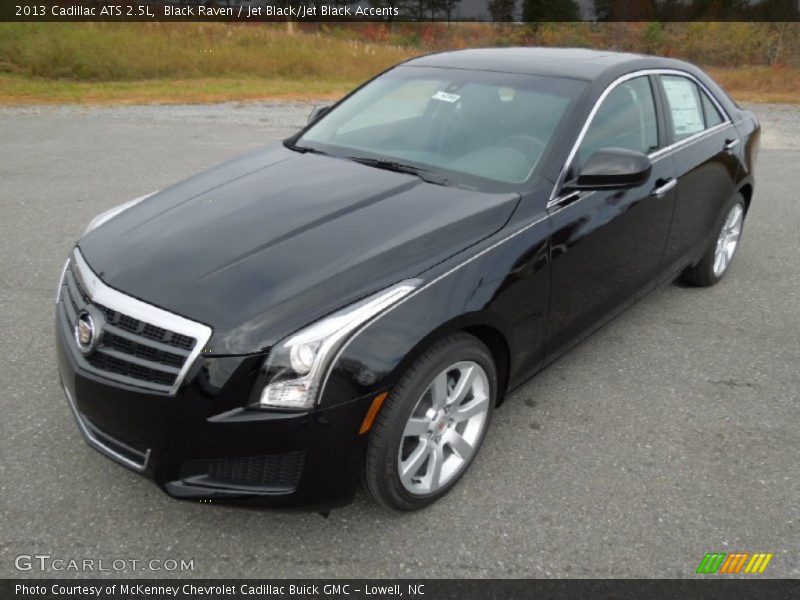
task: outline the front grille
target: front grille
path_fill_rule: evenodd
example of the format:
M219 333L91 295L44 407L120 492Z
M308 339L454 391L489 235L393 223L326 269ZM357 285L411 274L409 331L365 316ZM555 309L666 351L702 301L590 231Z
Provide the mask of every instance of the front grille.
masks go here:
M171 385L174 383L176 374L172 374L130 362L126 360L109 355L103 352L101 347L98 351L91 355L86 359L89 364L102 371L123 376L145 382L151 382L163 385Z
M193 338L176 333L133 318L120 312L111 309L95 302L94 304L104 315L108 323L114 325L127 332L132 333L152 341L156 341L177 348L191 350L197 340Z
M179 368L182 367L185 360L185 355L176 354L157 349L151 346L139 343L121 335L119 335L106 331L103 336L104 345L126 354L165 365Z
M100 326L100 343L90 354L85 356L76 349L75 354L87 369L106 378L122 383L161 392L175 392L188 362L199 354L201 346L198 337L203 337L202 343L206 342L211 333L206 326L189 322L114 291L115 295L124 299L123 304L135 303L151 312L165 315L158 324L135 318L126 313L123 306L109 306L109 302L102 303L92 296L89 289L83 284L82 268L89 269L84 263L78 265L77 252L66 268L60 296L60 317L65 321L66 329L72 331L76 324L79 312L90 305L102 313L104 322ZM185 323L190 323L202 333L209 331L207 335L195 337L186 334L185 330L194 330ZM182 321L184 332L162 326L172 321Z

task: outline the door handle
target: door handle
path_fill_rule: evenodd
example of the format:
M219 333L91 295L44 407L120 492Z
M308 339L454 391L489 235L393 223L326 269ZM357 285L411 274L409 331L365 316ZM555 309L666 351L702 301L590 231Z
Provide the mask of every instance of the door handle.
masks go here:
M651 195L658 198L662 198L672 189L677 185L677 179L674 178L670 178L666 180L660 179L656 182L658 186L652 190Z
M729 151L736 147L739 143L739 139L737 138L730 138L725 140L724 150Z

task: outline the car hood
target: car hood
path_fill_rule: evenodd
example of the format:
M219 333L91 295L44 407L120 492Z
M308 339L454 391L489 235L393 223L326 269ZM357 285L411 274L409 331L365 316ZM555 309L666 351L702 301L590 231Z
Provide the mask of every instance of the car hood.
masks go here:
M338 308L403 279L414 277L504 227L519 201L518 194L490 194L427 183L414 176L381 170L346 160L293 152L278 143L220 165L150 196L87 234L78 244L90 267L111 287L185 317L210 325L215 330L207 352L215 354L240 354L261 351L284 336Z

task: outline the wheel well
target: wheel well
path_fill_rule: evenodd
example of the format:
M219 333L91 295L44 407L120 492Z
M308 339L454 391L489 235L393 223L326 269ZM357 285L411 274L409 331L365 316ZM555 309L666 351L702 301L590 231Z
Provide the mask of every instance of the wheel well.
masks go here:
M749 211L749 207L752 199L753 189L752 185L748 183L741 187L738 193L741 193L744 199L745 203L745 215Z
M479 339L490 351L496 367L498 379L498 407L504 400L508 385L510 373L510 350L506 339L499 329L493 326L481 323L466 323L455 320L433 331L423 339L409 352L405 356L396 368L395 373L403 373L422 352L446 336L461 332L469 334Z
M497 371L498 379L498 406L503 402L508 383L510 366L510 354L507 341L500 331L488 325L474 325L463 328L463 331L474 336L487 346L493 357Z

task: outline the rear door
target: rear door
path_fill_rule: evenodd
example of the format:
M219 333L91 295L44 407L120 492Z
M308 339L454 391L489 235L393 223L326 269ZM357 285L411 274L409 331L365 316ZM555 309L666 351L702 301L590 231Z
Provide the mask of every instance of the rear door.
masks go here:
M673 210L675 175L671 154L658 152L665 145L664 124L659 118L659 99L652 76L642 75L622 82L610 91L599 106L578 148L569 170L568 180L577 175L581 167L594 152L610 146L650 154L653 165L651 174L646 184L628 190L583 192L556 198L549 205L552 226L551 247L551 294L546 352L554 355L571 340L609 314L659 274Z
M737 132L729 117L704 87L688 76L661 74L658 79L666 108L667 134L678 180L673 221L665 253L665 268L670 268L695 256L704 246L726 201L734 191L741 147Z

